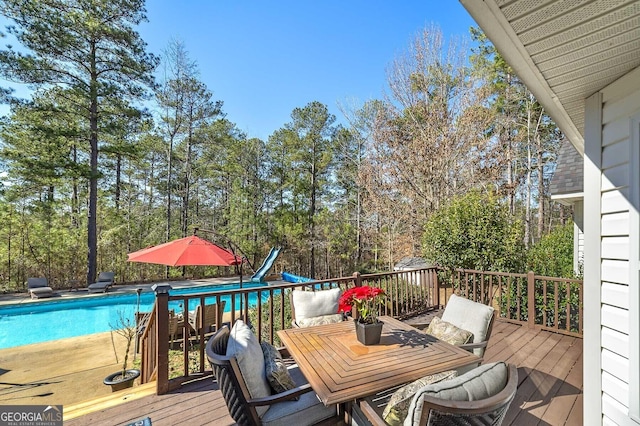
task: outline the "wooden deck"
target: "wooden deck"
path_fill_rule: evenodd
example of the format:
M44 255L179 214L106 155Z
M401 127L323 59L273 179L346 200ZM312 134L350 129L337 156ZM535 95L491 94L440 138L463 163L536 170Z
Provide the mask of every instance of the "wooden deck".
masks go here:
M582 425L582 393L583 379L582 370L583 348L582 339L544 331L535 330L498 320L495 325L485 356L485 362L503 360L518 365L519 383L517 395L509 410L504 424L525 425ZM150 416L154 426L173 425L233 425L222 396L211 377L189 384L177 391L162 396L152 395L128 401L114 406L78 416L88 408L86 403L83 410L69 411L65 408L65 426L94 424L99 425L123 425Z

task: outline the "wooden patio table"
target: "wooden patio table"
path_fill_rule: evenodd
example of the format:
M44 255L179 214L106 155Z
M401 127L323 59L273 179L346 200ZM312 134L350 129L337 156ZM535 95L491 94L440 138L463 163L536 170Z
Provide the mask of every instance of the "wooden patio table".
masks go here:
M301 328L289 329L278 331L278 335L324 405L350 403L355 400L392 387L416 380L424 376L481 362L479 357L463 349L441 341L391 317L381 316L380 320L384 322L380 344L366 346L357 341L353 320L344 321L340 323Z

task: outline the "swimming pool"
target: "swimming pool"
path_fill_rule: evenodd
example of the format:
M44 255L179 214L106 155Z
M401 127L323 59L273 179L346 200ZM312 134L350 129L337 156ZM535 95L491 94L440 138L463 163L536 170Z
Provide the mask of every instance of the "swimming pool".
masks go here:
M120 313L127 318L134 318L138 297L134 289L128 293L110 293L98 296L50 300L33 303L12 304L0 306L0 349L26 345L108 331L112 329L111 324L117 324ZM239 283L172 289L170 295L184 295L238 289ZM155 294L149 291L141 292L139 311L151 311L155 300ZM171 301L169 308L181 313L182 309L181 302ZM226 301L225 312L231 312L231 296L227 295L220 298ZM249 294L249 305L254 306L257 301L257 292ZM264 287L264 284L244 283L242 288ZM189 302L189 310L193 310L200 300L194 299ZM268 292L262 292L263 301L268 301ZM216 298L206 298L206 303L214 303ZM236 296L236 307L240 307L240 297Z

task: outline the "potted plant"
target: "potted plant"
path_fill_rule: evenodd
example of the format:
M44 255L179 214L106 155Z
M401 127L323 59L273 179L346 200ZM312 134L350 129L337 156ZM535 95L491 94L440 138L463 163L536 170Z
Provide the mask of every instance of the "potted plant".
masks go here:
M381 335L383 324L378 318L378 309L386 296L384 290L376 287L364 286L350 288L342 294L339 301L339 311L344 312L351 312L355 306L358 318L354 321L355 323L356 335L359 341L365 345L371 345L379 343Z
M120 371L111 374L106 377L103 382L106 385L110 385L113 392L127 388L132 387L135 379L140 375L140 371L136 369L127 369L130 349L132 340L136 337L137 329L131 318L126 318L122 312L119 312L116 325L110 325L113 331L126 339L126 346L122 368ZM118 362L117 352L114 344L114 351L116 354L116 362Z

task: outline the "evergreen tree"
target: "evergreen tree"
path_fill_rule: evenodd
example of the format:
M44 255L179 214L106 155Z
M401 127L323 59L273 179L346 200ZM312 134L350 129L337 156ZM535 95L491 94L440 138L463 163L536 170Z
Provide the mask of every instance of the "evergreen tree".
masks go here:
M57 85L70 89L88 129L87 143L89 154L89 200L87 230L87 283L95 279L97 267L97 213L99 168L99 143L102 139L99 123L103 120L103 104L113 97L134 100L139 99L145 94L145 88L153 83L151 73L157 62L155 57L145 52L145 44L133 27L146 20L143 0L117 0L106 2L79 0L34 0L27 2L16 0L1 0L0 12L16 24L8 30L27 51L16 51L10 47L0 52L0 71L4 77L10 80L37 85Z

